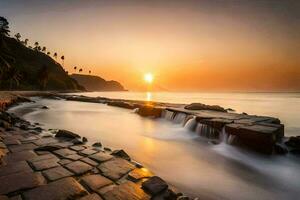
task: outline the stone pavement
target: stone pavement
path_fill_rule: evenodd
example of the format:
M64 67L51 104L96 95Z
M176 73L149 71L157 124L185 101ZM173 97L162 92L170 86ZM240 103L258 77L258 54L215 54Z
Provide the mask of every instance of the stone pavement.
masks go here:
M125 152L120 154L105 150L101 147L91 147L84 144L74 145L73 140L69 138L56 137L50 134L42 134L30 129L26 130L19 128L21 125L15 126L12 122L11 127L0 127L0 151L2 154L2 164L0 164L0 200L62 200L66 199L83 200L131 200L164 199L175 200L183 197L181 193L176 193L168 187L162 179L153 176L151 172L136 162L131 160ZM149 188L158 188L163 186L163 190L149 190Z

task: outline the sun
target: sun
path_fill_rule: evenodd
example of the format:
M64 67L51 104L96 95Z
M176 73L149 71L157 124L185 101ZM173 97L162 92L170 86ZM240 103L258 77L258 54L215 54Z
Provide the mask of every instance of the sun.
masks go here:
M144 75L144 81L149 84L151 84L153 82L154 78L153 74L151 73L147 73L145 74Z

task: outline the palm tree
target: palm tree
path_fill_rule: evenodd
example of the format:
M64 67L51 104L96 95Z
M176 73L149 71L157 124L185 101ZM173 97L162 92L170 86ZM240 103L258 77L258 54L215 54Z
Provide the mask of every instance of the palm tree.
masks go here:
M78 66L74 66L75 73L76 73L77 67Z
M27 39L24 40L24 45L27 46L29 40Z
M64 61L65 57L63 56L61 56L62 64L64 67Z
M47 55L50 55L52 53L48 52L47 51Z
M91 74L91 70L89 70L89 74Z
M79 70L79 72L80 74L83 70L81 67Z
M38 46L37 49L39 51L43 50L42 49L41 46Z
M16 34L15 35L16 39L19 41L20 41L21 35L22 34L18 33Z
M46 47L44 47L46 46L42 47L42 52L46 52Z
M55 51L54 55L55 61L57 58L57 53Z

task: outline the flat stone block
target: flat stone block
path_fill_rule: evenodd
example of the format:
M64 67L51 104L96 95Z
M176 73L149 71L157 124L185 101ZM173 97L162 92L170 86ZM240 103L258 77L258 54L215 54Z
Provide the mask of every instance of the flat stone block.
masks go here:
M112 181L100 175L86 175L88 176L84 176L81 180L81 183L86 186L92 191L96 191L101 188L105 186L113 183Z
M98 162L102 162L107 161L113 158L113 156L102 152L101 152L94 154L88 157Z
M51 183L47 185L41 186L39 187L23 193L26 200L41 200L41 196L43 200L59 200L76 199L76 197L79 197L84 195L88 193L84 190L84 189L74 178L68 177Z
M98 152L92 149L86 149L82 151L80 151L80 154L87 156L90 155L97 153Z
M7 194L9 193L32 188L42 185L45 183L45 179L43 177L40 173L25 172L21 172L21 173L12 174L7 176L4 176L0 177L0 194Z
M12 152L20 152L26 150L32 150L36 148L37 147L36 145L31 143L26 143L28 144L13 145L9 146L9 150Z
M50 153L48 153L46 154L37 156L31 159L28 159L29 162L35 162L45 160L50 160L54 159L59 160L56 156Z
M117 180L119 179L127 173L135 168L135 166L129 162L123 159L119 158L115 158L111 160L110 160L99 165L98 168L102 173L104 176L108 177L113 180Z
M95 194L91 194L83 197L78 200L103 200L98 194L94 193Z
M33 151L21 151L23 152L12 153L6 156L4 159L7 163L11 162L15 162L24 160L28 160L33 158L37 156Z
M129 181L127 182L115 187L111 190L103 194L104 199L107 200L149 200L150 198L140 187L140 186L136 184Z
M54 151L54 153L60 156L65 157L69 155L75 154L78 152L65 148L63 149L62 149Z
M65 165L71 163L72 162L74 162L68 159L63 159L57 162L61 165Z
M56 162L59 160L55 159L48 159L50 160L46 159L48 160L42 160L34 162L31 162L31 164L35 169L36 170L43 170L59 166L60 165Z
M62 167L54 167L56 168L49 169L42 172L43 174L48 180L53 181L63 178L68 177L73 175L73 173L72 173L66 169Z
M0 176L5 176L16 173L23 172L32 172L32 170L26 161L18 161L20 162L11 163L7 165L1 167L0 170Z
M7 145L17 145L21 144L19 140L13 137L6 137L8 138L4 138L3 143Z
M76 151L81 151L85 149L85 147L83 146L78 145L80 146L71 146L70 149Z
M71 155L65 156L65 158L75 161L76 160L78 160L84 157L77 154L73 154Z
M77 161L70 163L64 166L68 169L77 175L83 174L91 170L92 170L93 167L81 161Z
M97 166L98 164L98 163L91 159L87 157L80 159L82 161L92 166Z
M153 175L154 174L147 169L145 168L135 168L135 169L130 172L129 171L128 178L131 180L135 182L139 181L140 179L152 177Z

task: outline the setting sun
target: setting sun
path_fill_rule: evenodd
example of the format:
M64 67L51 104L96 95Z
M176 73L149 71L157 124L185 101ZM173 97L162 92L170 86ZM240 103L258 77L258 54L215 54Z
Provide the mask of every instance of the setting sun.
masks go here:
M152 83L154 78L153 74L149 73L148 73L144 75L144 81L150 84Z

